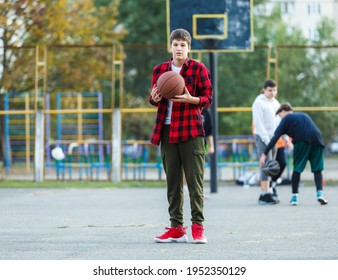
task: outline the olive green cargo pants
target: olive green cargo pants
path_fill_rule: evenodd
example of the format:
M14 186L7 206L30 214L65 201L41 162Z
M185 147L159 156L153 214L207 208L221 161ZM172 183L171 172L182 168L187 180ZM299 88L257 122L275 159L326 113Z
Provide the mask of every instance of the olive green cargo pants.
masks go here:
M175 227L184 223L183 216L184 190L183 192L183 172L185 175L189 192L191 213L191 222L201 224L204 222L203 209L204 205L203 194L204 164L205 158L204 137L201 136L184 142L171 144L168 142L169 136L169 125L165 125L161 137L161 154L163 165L167 180L167 197L169 205L168 209L170 217L171 225Z

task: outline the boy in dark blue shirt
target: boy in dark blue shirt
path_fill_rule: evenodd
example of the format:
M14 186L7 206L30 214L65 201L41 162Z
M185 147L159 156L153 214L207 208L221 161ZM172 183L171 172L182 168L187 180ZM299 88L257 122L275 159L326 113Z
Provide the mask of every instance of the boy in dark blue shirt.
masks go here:
M267 155L280 137L285 134L291 137L294 147L293 155L294 163L292 178L292 195L290 203L292 205L298 205L298 191L300 179L300 175L305 169L307 161L310 161L311 166L311 170L314 174L314 178L317 194L317 199L320 204L324 205L328 203L327 199L324 198L323 193L323 182L322 171L324 168L324 149L325 145L320 131L309 115L299 112L294 113L292 106L288 103L283 103L276 113L282 119L265 151L261 154L260 163L263 166Z

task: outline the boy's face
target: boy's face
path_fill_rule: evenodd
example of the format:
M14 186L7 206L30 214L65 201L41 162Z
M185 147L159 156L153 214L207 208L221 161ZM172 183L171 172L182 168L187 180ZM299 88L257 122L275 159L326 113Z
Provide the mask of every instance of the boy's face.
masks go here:
M170 49L172 53L174 61L175 60L179 60L177 61L184 60L188 57L188 55L189 51L190 53L190 48L187 42L183 40L174 39L171 44Z
M268 98L270 99L276 97L277 95L277 87L266 87L268 88L264 88L264 95Z

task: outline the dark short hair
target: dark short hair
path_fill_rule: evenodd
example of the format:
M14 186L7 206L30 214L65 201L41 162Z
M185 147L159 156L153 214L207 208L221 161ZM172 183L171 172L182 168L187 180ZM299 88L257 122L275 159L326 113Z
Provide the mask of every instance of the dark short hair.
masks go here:
M187 42L189 47L190 47L191 43L191 36L189 32L187 30L183 29L179 28L181 29L176 29L171 32L170 37L170 45L171 45L174 39L186 41Z
M276 87L277 85L277 83L273 80L269 79L271 80L266 80L264 83L264 89L266 89L268 87Z
M282 103L276 113L277 116L280 112L285 111L289 112L287 111L293 111L293 109L291 105L292 104L286 103Z

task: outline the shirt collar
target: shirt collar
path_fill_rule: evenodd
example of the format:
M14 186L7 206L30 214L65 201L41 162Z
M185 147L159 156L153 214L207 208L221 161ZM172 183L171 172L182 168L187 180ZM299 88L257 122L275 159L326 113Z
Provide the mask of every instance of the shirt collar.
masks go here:
M184 64L187 68L189 65L190 61L189 57L187 57L184 62ZM172 64L173 58L171 58L170 61L170 68L172 68Z

